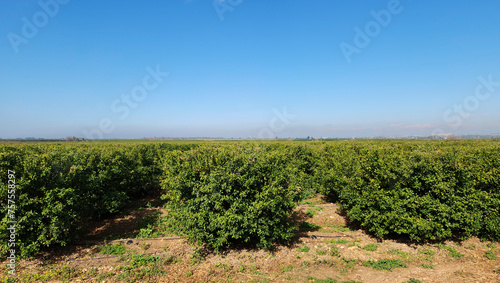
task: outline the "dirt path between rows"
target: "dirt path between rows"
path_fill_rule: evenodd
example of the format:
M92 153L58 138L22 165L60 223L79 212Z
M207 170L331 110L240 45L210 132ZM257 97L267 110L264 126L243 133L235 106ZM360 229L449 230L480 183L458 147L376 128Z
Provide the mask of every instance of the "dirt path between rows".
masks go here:
M378 241L360 230L354 230L348 227L336 204L326 203L319 196L298 206L295 213L308 223L310 230L298 234L297 240L292 246L279 246L271 251L245 249L231 250L222 254L203 254L182 238L173 236L153 239L137 239L118 236L136 233L141 219L157 211L163 211L153 200L147 208L131 211L122 217L93 224L92 231L88 232L88 244L56 249L43 258L31 260L21 260L18 264L16 279L21 282L222 282L416 282L500 282L500 244L473 238L460 243L448 242L437 244L416 245L392 240ZM118 255L102 253L103 246L124 250L124 254ZM14 278L6 274L7 268L3 265L1 282L12 282ZM120 238L104 243L100 238L114 236Z

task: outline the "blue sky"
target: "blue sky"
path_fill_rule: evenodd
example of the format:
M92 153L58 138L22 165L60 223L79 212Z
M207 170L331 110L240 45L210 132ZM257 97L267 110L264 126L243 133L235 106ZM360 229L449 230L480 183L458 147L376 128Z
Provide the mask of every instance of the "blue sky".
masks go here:
M51 138L70 136L93 138L136 138L156 136L264 137L359 137L405 135L500 133L500 2L495 0L473 1L378 1L344 0L288 1L228 0L216 3L211 0L125 1L28 0L24 1L2 1L0 7L0 138L34 137Z

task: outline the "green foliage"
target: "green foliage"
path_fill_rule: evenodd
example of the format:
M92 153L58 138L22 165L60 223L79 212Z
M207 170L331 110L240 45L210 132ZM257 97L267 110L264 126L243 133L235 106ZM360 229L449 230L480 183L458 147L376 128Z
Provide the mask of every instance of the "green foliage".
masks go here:
M416 241L447 239L456 236L466 238L475 235L483 238L500 239L500 148L494 141L464 141L451 144L443 142L379 142L327 144L322 150L316 168L315 179L320 191L331 199L336 200L347 213L349 219L358 223L365 229L378 237L390 235L404 235Z
M136 236L136 238L154 238L158 236L161 236L163 231L162 231L158 228L162 227L161 217L161 213L160 211L156 211L151 214L149 214L143 217L140 221L138 225L139 231Z
M424 268L429 269L433 269L434 267L434 265L430 264L422 264L421 266Z
M407 268L408 266L400 260L394 259L380 259L377 261L371 260L367 261L363 261L363 265L369 267L371 267L377 270L385 270L392 271L392 269L400 267Z
M330 255L333 256L337 257L341 257L341 255L337 246L335 245L331 245L330 248Z
M320 227L322 232L327 233L331 233L344 232L351 231L351 229L347 227L341 226L343 225L339 225L332 223L328 223L324 225L326 226Z
M305 213L306 217L309 217L310 218L314 216L315 214L316 216L316 212L312 210L307 210Z
M339 244L347 244L349 241L346 239L339 239L337 240L333 239L331 240L325 240L326 243Z
M397 255L405 257L409 256L408 255L408 253L397 249L392 249L387 252L388 254Z
M168 200L169 214L176 228L191 240L209 247L217 251L236 243L244 243L267 249L277 242L288 242L297 230L290 215L300 197L300 191L296 183L302 180L301 173L295 164L297 162L285 147L278 150L262 146L244 146L223 145L206 147L184 152L173 151L162 157L165 174L162 184L165 191L164 198Z
M129 202L151 191L162 188L170 209L167 218L152 220L142 227L139 237L151 237L166 234L167 227L175 227L179 233L217 250L234 244L245 243L259 247L268 248L278 242L289 242L298 228L290 216L297 202L320 193L339 204L350 220L377 237L403 236L415 241L440 240L477 236L483 239L500 241L500 142L493 140L464 140L451 143L443 141L340 141L319 143L311 142L178 142L147 143L129 142L109 143L105 142L24 144L0 143L0 255L6 255L9 235L9 185L8 169L15 172L15 202L16 238L16 255L22 257L36 254L41 248L75 242L81 234L79 230L86 222L107 217L122 210ZM303 232L321 228L305 221L297 225ZM322 227L322 232L349 230L345 227ZM311 209L307 214L311 217L315 212Z
M379 246L378 244L371 243L369 244L368 244L362 247L362 249L369 251L375 251L377 250Z
M294 268L294 266L293 265L289 265L285 267L285 266L282 265L281 267L281 271L284 272L292 271Z
M484 256L489 259L492 260L496 260L497 258L493 250L489 250L485 252Z
M410 278L408 281L402 282L405 283L421 283L423 282L419 280L414 278Z
M451 250L449 254L451 257L457 257L455 258L459 257L463 257L465 255L455 250Z
M123 266L118 266L117 269L119 272L115 279L120 282L124 281L127 282L142 282L147 281L146 278L150 277L154 277L163 276L167 274L162 268L165 263L165 260L157 256L153 256L145 254L137 254L133 252L127 257L123 259L128 263Z
M98 275L100 276L97 277L97 281L100 282L107 278L111 277L115 275L116 275L116 273L111 271L110 272L106 272Z
M455 249L453 247L445 246L442 244L438 244L438 247L442 249L448 250L449 252L449 256L456 258L465 256L465 255L459 252Z
M310 249L308 246L304 245L302 246L297 248L298 251L307 253L308 251L309 253Z
M49 143L38 144L0 144L0 212L3 217L0 222L1 254L5 254L7 248L5 239L9 237L7 227L9 227L7 196L12 195L15 202L16 238L21 240L16 243L17 255L23 257L34 255L43 247L54 245L65 245L76 240L81 233L77 230L87 221L98 219L117 212L131 200L150 190L158 190L161 168L157 160L158 156L169 150L190 147L185 145L129 143L125 144L104 143L88 144ZM16 189L14 194L8 186L8 170L14 171Z
M100 248L100 252L103 254L108 255L122 255L126 252L126 248L123 243L114 243L116 244L109 245L105 245Z
M310 276L306 279L309 281L315 283L362 283L358 281L339 281L335 279L329 277L325 279L321 279L315 278L311 276Z
M318 255L326 255L327 252L328 251L319 249L314 252Z
M130 258L130 266L135 267L147 266L161 261L161 258L157 256L154 256L142 254L132 254Z
M435 251L427 247L423 247L425 248L421 248L419 251L419 253L420 253L432 256L435 255Z
M67 280L78 277L78 276L80 273L81 272L73 267L69 267L65 265L65 266L62 267L55 270L55 272L56 276L60 279Z

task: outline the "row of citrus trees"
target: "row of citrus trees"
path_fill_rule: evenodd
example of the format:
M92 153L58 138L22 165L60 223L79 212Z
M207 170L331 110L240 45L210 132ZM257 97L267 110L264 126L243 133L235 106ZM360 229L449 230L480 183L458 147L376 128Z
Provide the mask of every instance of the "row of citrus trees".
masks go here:
M307 196L311 189L310 185L314 161L311 149L301 145L250 143L251 144L213 145L204 146L190 151L176 151L166 155L162 162L164 175L162 186L165 191L164 197L168 202L170 218L177 230L192 240L216 250L238 244L246 244L262 248L268 248L277 243L286 243L294 236L297 229L296 224L290 216L299 200Z
M7 199L8 192L7 171L14 170L16 181L16 227L17 244L23 255L36 254L43 246L60 245L77 240L79 228L87 221L104 217L118 211L131 200L161 187L167 204L172 226L179 232L193 240L216 250L241 243L267 248L276 243L287 243L298 229L290 216L298 201L319 192L340 204L350 219L378 237L400 235L418 241L430 239L477 236L500 240L500 143L496 141L465 141L455 142L419 141L337 141L333 142L238 142L158 143L12 144L0 145L0 211L2 218L0 229L2 253L6 253L6 244L9 237Z
M379 142L363 144L340 143L328 145L322 148L317 163L316 179L322 192L341 205L350 219L378 237L399 235L418 241L457 238L463 239L472 236L500 240L500 145L498 141L464 141L460 142Z
M195 145L174 144L134 144L130 143L64 144L38 143L40 144L8 144L0 145L0 214L3 219L0 223L1 253L7 252L7 240L12 232L6 228L11 227L9 215L15 214L16 256L24 256L36 254L43 247L54 245L63 245L78 240L79 228L86 222L104 217L117 212L132 199L139 197L149 190L159 188L160 167L157 158L166 151L191 148ZM15 192L8 187L8 171L15 180ZM14 200L14 207L7 199Z

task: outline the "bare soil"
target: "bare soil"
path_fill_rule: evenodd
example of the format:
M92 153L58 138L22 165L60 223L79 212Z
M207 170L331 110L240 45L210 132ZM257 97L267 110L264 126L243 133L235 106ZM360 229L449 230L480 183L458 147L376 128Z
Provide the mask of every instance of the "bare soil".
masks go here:
M334 282L350 281L361 282L406 282L413 278L422 282L500 282L500 244L472 238L462 242L449 242L419 245L396 240L378 240L360 230L351 229L335 204L325 202L319 196L297 207L296 214L301 220L320 226L316 230L299 233L294 244L287 246L278 246L270 251L254 249L235 249L217 254L210 253L206 254L180 237L164 237L152 239L135 239L121 236L137 233L141 219L159 210L164 212L160 200L153 198L143 200L136 205L143 205L149 202L154 207L131 210L119 217L89 224L86 228L85 244L52 249L39 258L18 261L16 277L8 275L5 261L0 279L5 283L16 278L21 282L215 282ZM131 266L128 257L139 254L161 258L155 265L147 264ZM125 255L105 255L100 252L103 246L115 245L123 242L126 251ZM394 266L382 264L387 262L398 263ZM110 241L103 238L118 238ZM328 278L332 281L320 281Z

